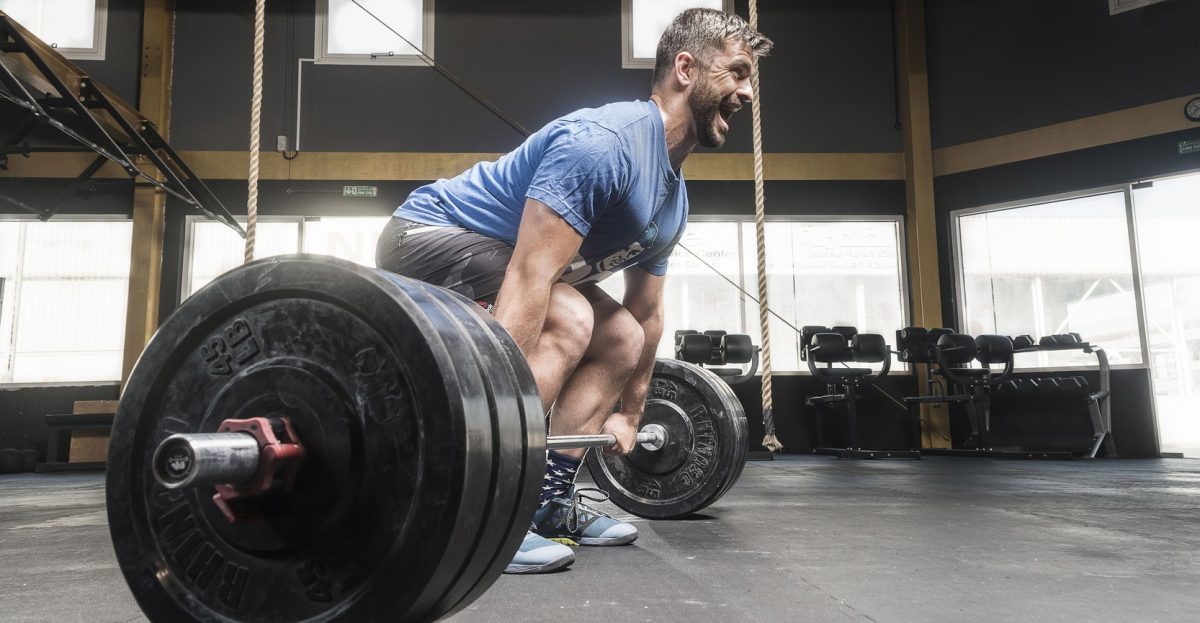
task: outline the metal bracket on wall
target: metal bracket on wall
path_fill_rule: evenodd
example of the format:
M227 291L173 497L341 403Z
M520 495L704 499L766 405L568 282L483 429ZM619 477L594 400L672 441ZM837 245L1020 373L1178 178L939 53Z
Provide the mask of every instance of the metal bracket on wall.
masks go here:
M56 212L67 193L88 182L108 161L117 164L130 176L161 190L212 219L224 223L244 238L245 232L207 186L193 173L144 116L36 37L0 10L0 99L16 106L26 115L0 145L0 162L6 163L10 153L28 157L37 152L91 152L98 155L58 196L49 207L36 208L6 197L7 202L35 213L42 220L47 220ZM137 166L139 162L153 166L158 174L152 174ZM51 132L38 132L47 127Z

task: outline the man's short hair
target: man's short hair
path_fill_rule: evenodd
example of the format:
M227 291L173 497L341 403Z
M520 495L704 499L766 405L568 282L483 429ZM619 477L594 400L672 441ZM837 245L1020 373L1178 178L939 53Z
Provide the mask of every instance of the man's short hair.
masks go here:
M684 11L674 18L662 35L658 44L652 84L659 85L673 69L676 56L682 52L690 52L703 64L714 54L723 50L726 42L731 40L743 42L756 58L767 55L773 46L773 42L754 29L740 16L711 9L693 8Z

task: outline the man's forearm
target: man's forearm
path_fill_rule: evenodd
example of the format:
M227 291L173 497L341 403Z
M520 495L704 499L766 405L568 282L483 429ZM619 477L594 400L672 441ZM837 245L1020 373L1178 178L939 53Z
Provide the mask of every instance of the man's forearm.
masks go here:
M544 278L530 277L511 271L506 276L498 293L494 315L496 319L511 335L523 354L528 355L536 344L543 328L548 308L552 282Z
M621 413L628 415L635 415L640 418L647 396L656 358L657 347L662 333L663 320L661 315L656 314L640 322L645 336L645 340L641 357L638 363L621 393Z

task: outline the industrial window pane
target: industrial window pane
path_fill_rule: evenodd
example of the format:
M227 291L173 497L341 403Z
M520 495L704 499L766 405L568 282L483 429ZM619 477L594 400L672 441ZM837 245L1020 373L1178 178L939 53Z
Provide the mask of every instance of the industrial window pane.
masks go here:
M1142 364L1123 193L1117 192L961 216L957 218L963 330L973 335L990 333L1039 336L1076 332L1086 340L1104 347L1112 364ZM1078 351L1028 353L1016 359L1018 367L1076 367L1097 365L1095 357Z
M689 8L709 8L729 12L733 11L732 0L623 0L623 33L623 68L653 68L659 38L676 15Z
M191 224L191 239L183 284L182 298L186 298L220 275L244 263L245 241L226 225L215 221L192 219ZM298 219L285 220L258 220L256 227L255 250L254 258L258 259L275 255L299 253L300 224Z
M16 310L15 306L17 279L20 269L20 248L21 232L24 224L19 222L8 222L0 221L0 382L10 381L13 361L12 336Z
M773 368L780 371L807 370L807 363L800 361L800 336L791 325L854 326L862 333L881 333L891 344L894 331L905 324L905 306L902 270L899 258L900 239L899 220L880 221L825 221L769 222L765 223L769 306L777 314L770 317ZM743 274L752 292L757 292L757 266L754 223L743 223ZM748 331L756 344L762 342L757 303L747 299ZM881 364L863 364L878 370ZM904 369L893 361L893 369Z
M304 252L309 253L327 255L349 260L370 267L375 268L375 249L381 232L391 217L364 217L330 218L323 217L304 221Z
M900 255L899 220L878 221L774 221L766 223L769 302L774 314L770 320L773 371L780 372L807 371L807 365L799 360L799 334L788 324L856 325L862 332L881 333L886 337L905 324L905 305ZM716 330L749 334L756 345L761 345L757 291L757 261L753 221L690 222L682 243L690 252L678 247L671 259L665 294L666 315L663 336L658 348L659 357L672 357L675 329ZM619 301L624 290L619 277L601 283L601 287Z
M1200 456L1200 267L1195 259L1194 247L1200 227L1197 199L1200 195L1200 175L1156 181L1151 186L1133 190L1148 341L1161 448L1165 452L1181 452L1190 457Z
M0 325L3 329L0 348L5 364L0 369L0 382L22 383L115 381L120 379L129 274L129 253L133 226L130 221L7 222L0 227L0 277L5 281Z
M664 296L664 328L657 352L658 357L673 358L674 332L681 329L704 330L725 330L731 333L745 333L745 327L741 309L740 292L702 262L707 263L736 282L739 276L738 222L693 222L688 225L681 244L697 254L703 261L679 247L673 253L667 275ZM624 294L624 275L618 275L601 282L599 286L619 302Z
M420 52L433 57L432 24L433 0L357 0L320 0L317 10L319 63L425 64L419 57Z
M56 48L66 57L87 60L103 60L103 49L107 0L0 0L0 9L44 42Z

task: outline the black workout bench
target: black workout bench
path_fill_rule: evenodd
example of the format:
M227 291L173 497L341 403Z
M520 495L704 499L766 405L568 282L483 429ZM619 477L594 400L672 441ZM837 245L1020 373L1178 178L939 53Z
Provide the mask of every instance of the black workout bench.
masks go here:
M82 430L111 430L115 413L83 413L81 414L49 414L45 416L45 423L50 429L47 442L46 462L37 465L35 471L39 473L69 471L104 470L106 465L105 461L70 462L70 432ZM67 441L64 447L63 441L64 436Z

